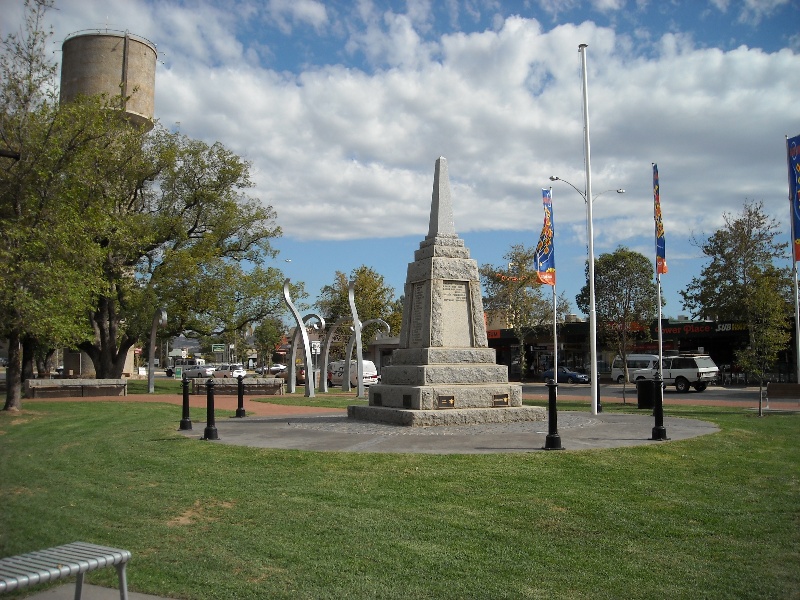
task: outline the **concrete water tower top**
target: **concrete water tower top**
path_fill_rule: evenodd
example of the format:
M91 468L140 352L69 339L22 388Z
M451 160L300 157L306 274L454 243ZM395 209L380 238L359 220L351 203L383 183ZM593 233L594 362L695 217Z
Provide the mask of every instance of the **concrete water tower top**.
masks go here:
M110 98L120 98L123 110L130 121L149 130L153 128L155 71L157 54L156 45L144 38L127 32L103 29L82 31L69 35L62 44L62 61L60 94L62 102L68 102L80 95L94 95L105 94Z

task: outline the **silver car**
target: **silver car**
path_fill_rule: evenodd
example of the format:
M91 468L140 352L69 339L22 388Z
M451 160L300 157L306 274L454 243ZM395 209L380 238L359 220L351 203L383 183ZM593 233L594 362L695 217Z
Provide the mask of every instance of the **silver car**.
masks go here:
M242 364L225 364L218 367L214 372L213 376L216 378L231 378L246 377L247 374Z
M199 366L187 366L182 369L182 377L187 379L212 377L215 370L213 366L197 365Z

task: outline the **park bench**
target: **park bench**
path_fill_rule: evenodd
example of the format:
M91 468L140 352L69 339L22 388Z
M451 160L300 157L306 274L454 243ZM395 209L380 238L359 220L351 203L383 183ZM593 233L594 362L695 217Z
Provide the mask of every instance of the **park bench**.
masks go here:
M83 378L79 379L27 379L24 383L24 393L27 398L60 397L122 396L127 396L127 379L94 379Z
M75 600L80 600L84 574L97 569L113 566L118 570L120 599L127 600L126 565L132 554L126 550L100 546L83 542L74 542L65 545L15 556L0 559L0 594L22 589L76 575Z
M799 401L800 403L800 384L796 383L783 383L767 382L767 400L792 399Z
M244 395L282 395L284 392L284 386L285 380L280 378L256 378L247 377L243 379L243 391ZM214 378L214 391L216 395L238 395L238 379L228 378ZM195 378L191 380L191 394L207 394L207 382L209 378Z

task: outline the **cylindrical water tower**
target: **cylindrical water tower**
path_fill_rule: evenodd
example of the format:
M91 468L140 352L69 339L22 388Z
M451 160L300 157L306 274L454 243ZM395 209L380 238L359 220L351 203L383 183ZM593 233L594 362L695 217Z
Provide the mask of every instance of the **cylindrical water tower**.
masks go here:
M130 121L149 130L153 128L155 71L157 54L156 46L147 39L126 32L109 30L91 30L72 34L63 42L60 95L62 102L68 102L81 94L89 96L105 94L111 99L118 98L121 102L121 107Z

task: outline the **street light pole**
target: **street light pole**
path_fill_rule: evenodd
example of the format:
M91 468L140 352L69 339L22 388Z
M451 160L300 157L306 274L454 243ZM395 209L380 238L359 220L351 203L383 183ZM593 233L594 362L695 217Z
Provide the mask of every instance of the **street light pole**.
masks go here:
M591 411L595 416L598 412L598 378L596 332L596 313L594 267L593 216L593 201L586 201L587 206L589 269L589 286L590 304L589 311L590 327L589 336L591 368ZM586 52L587 44L579 44L579 50L581 57L584 123L584 148L585 152L586 194L587 200L592 199L590 153L590 138L588 104L588 86L586 62Z
M594 258L593 235L593 228L592 223L593 217L592 206L596 198L608 192L614 191L619 194L626 193L623 188L605 190L593 197L591 203L586 199L590 197L587 192L583 192L570 182L557 176L549 176L550 181L560 181L572 187L584 200L587 205L587 218L588 224L587 228L588 242L588 281L590 293L590 308L589 315L590 319L589 332L591 385L592 413L596 414L602 410L599 401L598 387L599 383L597 366L596 319Z

